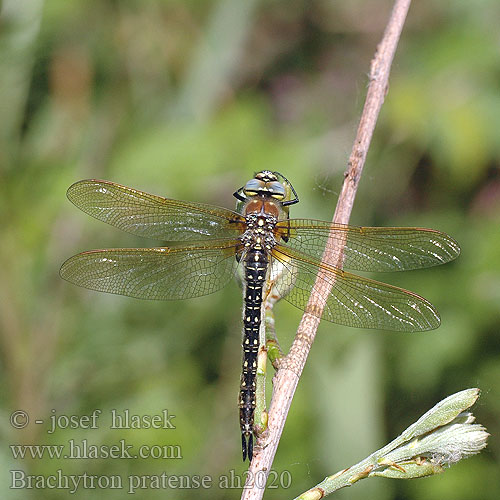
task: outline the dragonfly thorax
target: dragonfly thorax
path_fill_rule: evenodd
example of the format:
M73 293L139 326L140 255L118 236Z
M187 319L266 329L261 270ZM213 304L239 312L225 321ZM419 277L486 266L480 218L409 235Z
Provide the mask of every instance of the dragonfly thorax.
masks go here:
M247 249L269 251L276 245L276 240L274 234L274 229L278 219L272 215L265 213L250 213L245 217L247 228L241 238L241 240Z

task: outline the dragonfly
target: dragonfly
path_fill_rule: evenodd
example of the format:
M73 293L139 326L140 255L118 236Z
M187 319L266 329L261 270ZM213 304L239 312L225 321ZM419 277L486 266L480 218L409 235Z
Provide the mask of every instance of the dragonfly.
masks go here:
M169 242L168 246L149 248L121 248L92 250L77 254L62 264L60 274L65 280L85 288L142 299L167 300L184 299L207 295L224 287L239 270L243 283L243 362L239 396L239 412L243 459L252 459L253 452L256 374L259 337L266 296L272 286L273 295L282 298L297 307L330 322L354 327L413 332L435 329L441 324L439 314L431 303L415 293L345 271L404 271L439 265L455 259L461 251L457 242L445 233L431 229L398 227L359 227L309 219L289 218L289 208L300 201L292 185L281 173L262 170L235 192L236 210L199 203L180 201L150 194L109 181L99 180L81 180L72 185L67 192L68 199L84 212L121 230L140 236ZM342 265L336 266L322 260L327 243L342 246ZM318 294L324 307L307 309L311 292Z

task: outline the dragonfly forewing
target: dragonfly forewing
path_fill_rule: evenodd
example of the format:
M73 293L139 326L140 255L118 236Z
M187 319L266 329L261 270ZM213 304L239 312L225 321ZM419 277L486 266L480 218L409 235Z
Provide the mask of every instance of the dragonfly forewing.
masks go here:
M328 239L335 245L343 245L343 267L347 269L378 272L411 270L436 266L450 261L456 258L460 252L459 244L452 238L446 234L435 230L422 228L372 227L360 227L334 224L324 221L308 219L291 219L287 221L280 221L277 226L282 234L288 234L288 247L321 261Z
M193 241L210 239L238 237L244 229L244 218L239 214L230 210L209 205L179 201L157 196L111 182L99 180L83 180L73 184L66 193L70 201L87 214L122 230L139 236L166 241Z

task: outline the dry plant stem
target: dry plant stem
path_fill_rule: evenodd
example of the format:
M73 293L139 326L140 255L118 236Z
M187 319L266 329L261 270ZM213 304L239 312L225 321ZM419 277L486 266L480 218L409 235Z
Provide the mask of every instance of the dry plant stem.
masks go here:
M396 0L382 40L371 63L367 96L349 161L342 189L333 219L334 223L347 224L351 213L358 185L377 119L387 91L390 68L409 7L411 0ZM306 311L302 319L289 353L282 361L273 381L273 396L270 404L268 427L269 432L262 444L259 439L249 471L249 480L263 474L268 475L272 465L274 457L295 390L317 330L320 318L307 312L314 309L316 315L323 310L324 305L314 292L325 288L325 281L318 277ZM328 241L322 261L341 267L343 258L343 248ZM245 500L254 500L262 498L264 491L259 480L260 489L256 484L250 484L244 490L241 498Z

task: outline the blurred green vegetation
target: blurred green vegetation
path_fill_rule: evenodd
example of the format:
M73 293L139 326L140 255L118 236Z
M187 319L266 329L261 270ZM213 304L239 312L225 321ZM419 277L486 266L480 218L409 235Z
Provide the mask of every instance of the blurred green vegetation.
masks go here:
M259 169L279 170L292 181L301 199L292 216L331 219L365 94L370 60L383 31L392 2L364 1L147 0L142 2L106 0L3 0L0 18L0 334L1 498L61 499L69 493L63 490L11 490L9 470L22 469L31 474L50 474L61 468L65 474L208 475L215 477L246 470L241 462L237 404L240 365L241 297L236 283L209 297L173 303L147 302L78 289L58 278L59 265L70 255L89 248L145 245L141 241L80 214L65 198L65 189L78 178L103 178L165 196L233 207L232 193ZM484 392L474 412L492 435L487 451L432 479L404 482L375 479L338 494L338 498L483 500L499 498L500 370L500 66L498 24L500 5L497 0L419 1L412 6L393 67L389 92L378 124L351 220L352 224L423 226L443 230L459 240L463 253L457 261L440 268L378 277L426 296L440 309L443 324L437 331L416 335L360 331L322 323L291 410L273 468L291 473L293 483L287 491L269 489L266 498L292 498L324 477L361 459L394 437L441 398L464 388L479 386ZM71 439L111 445L124 438L128 444L181 445L183 460L14 460L9 444L65 444ZM109 410L114 408L141 415L160 413L165 408L175 415L176 430L109 430ZM99 430L67 429L48 434L46 426L32 423L56 414L89 415L96 407L103 411ZM277 331L285 346L291 343L301 312L284 303L277 306ZM139 491L140 498L193 498L193 490L147 490ZM215 487L194 492L198 498L237 498L240 491ZM75 498L123 498L124 491L80 489ZM14 409L26 409L32 422L18 432L7 423Z

